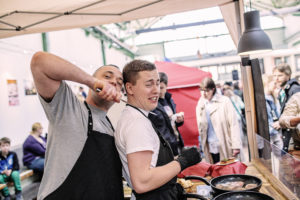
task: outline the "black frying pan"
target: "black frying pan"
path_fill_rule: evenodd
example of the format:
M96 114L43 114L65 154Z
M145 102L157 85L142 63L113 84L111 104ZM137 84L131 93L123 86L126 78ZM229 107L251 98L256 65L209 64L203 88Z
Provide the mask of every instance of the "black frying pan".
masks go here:
M249 191L243 191L239 192L229 192L221 194L214 198L213 200L274 200L273 198L265 194L257 192Z
M211 182L208 181L204 178L197 176L187 176L183 179L189 180L193 179L195 180L199 180L203 182L207 185L210 185L215 193L215 194L219 194L229 192L238 192L236 191L227 190L223 189L220 189L215 186L218 184L222 184L222 183L238 181L242 181L246 184L257 184L257 187L241 191L259 191L262 185L262 180L254 176L241 174L233 174L231 175L225 175L214 178L209 181Z

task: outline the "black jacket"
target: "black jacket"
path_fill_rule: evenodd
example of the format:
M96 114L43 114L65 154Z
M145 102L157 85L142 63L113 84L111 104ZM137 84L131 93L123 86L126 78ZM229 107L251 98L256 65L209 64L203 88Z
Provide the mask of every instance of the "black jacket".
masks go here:
M16 153L12 151L9 151L7 156L6 158L2 156L2 152L0 150L0 172L2 172L5 168L10 169L12 169L12 171L19 170L20 167L19 166L18 158Z
M300 86L296 79L290 79L287 83L285 87L284 86L285 97L283 101L283 102L280 103L281 113L281 115L284 109L285 105L292 95L298 92L300 92Z
M183 125L183 122L179 123L176 123L176 129L177 129L179 136L179 141L177 142L176 136L172 127L171 122L167 114L164 109L164 106L167 102L167 105L169 105L175 115L176 111L176 106L172 98L171 99L171 94L167 92L165 96L165 99L159 99L158 104L158 106L152 111L157 115L149 115L149 117L152 122L156 128L157 128L164 138L166 140L169 142L172 148L174 155L178 155L178 151L176 147L183 148L184 144L183 140L179 131L178 131L178 127Z

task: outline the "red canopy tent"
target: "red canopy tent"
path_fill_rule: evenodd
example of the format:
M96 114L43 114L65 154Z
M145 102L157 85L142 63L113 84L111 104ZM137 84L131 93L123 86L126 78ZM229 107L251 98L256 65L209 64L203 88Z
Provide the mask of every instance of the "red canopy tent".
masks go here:
M184 66L169 62L161 62L157 61L155 64L159 72L165 72L168 76L168 90L172 95L177 107L176 108L177 112L184 112L185 116L184 125L178 128L182 136L186 146L190 146L199 145L198 136L199 136L197 128L195 110L198 101L200 97L200 93L198 89L199 85L203 78L207 77L211 77L211 74L198 69Z

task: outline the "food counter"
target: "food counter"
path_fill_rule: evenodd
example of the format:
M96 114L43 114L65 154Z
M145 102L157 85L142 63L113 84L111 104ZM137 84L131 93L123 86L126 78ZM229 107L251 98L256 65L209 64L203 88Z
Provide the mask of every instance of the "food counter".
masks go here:
M267 171L260 171L264 168L263 166L260 162L259 160L255 161L250 162L252 163L247 163L248 168L246 170L246 174L250 175L255 176L262 180L262 186L259 193L263 193L268 195L272 197L276 200L293 200L293 199L297 200L297 198L283 185L281 185L282 183L272 179L272 175L268 174L267 169L265 170ZM188 193L197 193L197 186L202 185L206 185L202 182L196 181L192 181L192 183L193 183L191 187L185 188ZM131 193L131 189L125 185L124 186L124 191L125 199L130 199ZM207 175L206 179L210 180L212 178L208 176ZM190 198L189 200L193 199L194 198ZM259 167L259 171L258 169L257 167ZM276 184L278 185L273 185Z

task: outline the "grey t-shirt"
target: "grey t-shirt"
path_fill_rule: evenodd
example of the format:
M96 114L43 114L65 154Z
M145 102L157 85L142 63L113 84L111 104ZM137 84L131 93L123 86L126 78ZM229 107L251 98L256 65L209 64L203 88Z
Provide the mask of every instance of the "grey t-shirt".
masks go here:
M38 200L42 200L43 199L59 187L67 177L81 153L87 138L88 124L88 111L84 103L79 101L68 85L63 80L51 102L47 102L40 96L40 100L49 121L49 126L46 152L45 159L45 166L43 178L38 193ZM108 134L113 136L113 131L109 123L105 117L107 113L89 104L92 113L93 121L93 130Z

